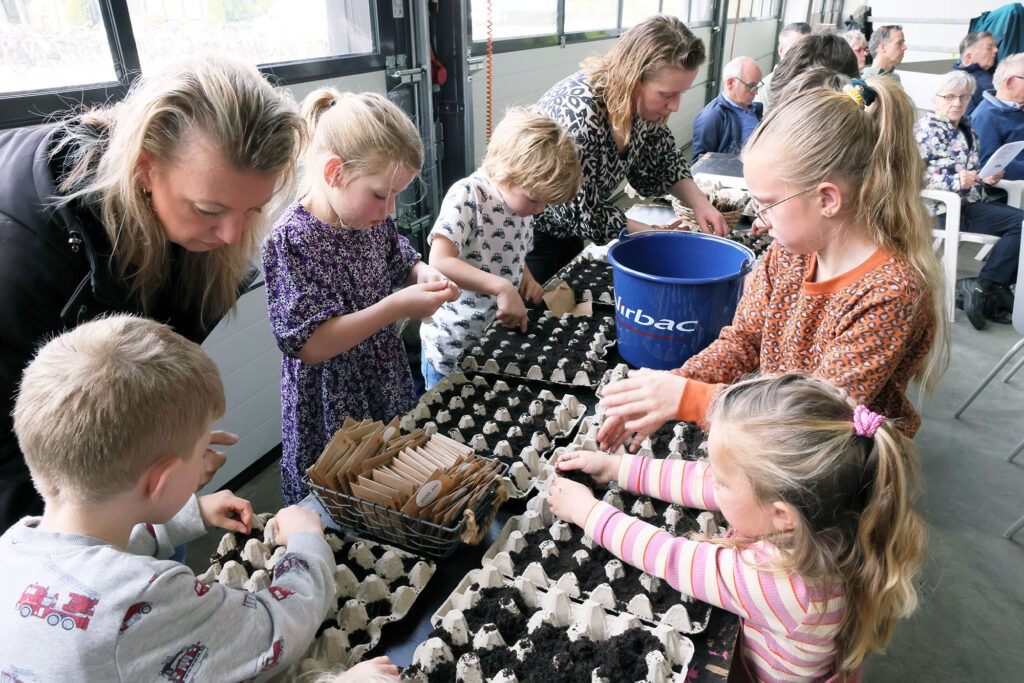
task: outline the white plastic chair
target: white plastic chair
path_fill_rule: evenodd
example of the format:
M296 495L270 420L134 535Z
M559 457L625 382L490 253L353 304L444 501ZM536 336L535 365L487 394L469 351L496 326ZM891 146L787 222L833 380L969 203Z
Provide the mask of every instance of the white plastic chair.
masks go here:
M960 242L972 242L984 245L985 254L979 253L976 258L981 260L999 239L997 236L970 232L960 231L961 199L959 195L950 191L925 189L920 192L922 197L939 203L945 206L945 225L943 229L933 229L933 248L937 249L944 241L943 262L946 285L946 307L950 323L955 322L955 301L958 251ZM1021 193L1020 186L1015 186L1007 192L1016 191L1015 199L1019 202Z

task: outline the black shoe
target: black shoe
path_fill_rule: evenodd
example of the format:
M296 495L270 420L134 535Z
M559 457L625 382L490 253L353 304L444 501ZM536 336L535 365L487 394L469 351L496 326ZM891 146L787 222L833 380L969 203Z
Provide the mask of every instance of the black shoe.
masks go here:
M989 294L976 283L972 283L970 287L965 288L964 293L964 309L970 322L975 329L980 330L984 329L987 321L986 310L988 304Z
M992 309L990 318L1001 313L1008 313L1012 315L1014 304L1014 295L1011 291L1008 286L1003 284L994 283L987 288L990 295L990 305Z
M955 302L956 308L964 311L964 295L966 291L976 283L976 278L962 278L957 280L955 290L956 291Z

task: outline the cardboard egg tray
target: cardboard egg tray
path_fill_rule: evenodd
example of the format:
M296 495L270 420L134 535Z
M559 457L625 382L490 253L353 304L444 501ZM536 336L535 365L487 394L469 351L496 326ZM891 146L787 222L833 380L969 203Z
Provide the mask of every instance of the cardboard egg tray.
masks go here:
M546 388L538 392L524 384L510 385L503 380L478 374L470 376L457 371L442 380L422 396L417 404L400 419L399 427L406 432L420 428L428 435L439 433L473 448L478 455L496 458L510 465L505 484L510 496L520 498L528 493L534 481L554 449L555 440L570 435L586 411L586 407L575 396L567 394L560 399Z
M491 566L470 571L432 618L435 629L415 651L412 665L404 670L401 678L408 681L534 681L544 671L544 680L595 681L645 680L654 682L685 681L694 651L694 643L666 624L652 628L630 614L610 614L594 601L574 602L566 592L558 588L540 589L523 576L511 582Z
M526 333L505 327L496 321L486 329L478 345L467 351L460 365L461 369L485 374L505 376L592 388L599 382L608 368L607 351L615 342L615 323L613 317L600 315L575 317L568 314L558 317L546 310L528 309L529 321Z
M528 511L509 520L482 559L484 566L492 566L509 579L522 575L541 588L556 587L564 591L574 600L592 600L611 613L629 613L650 625L667 624L682 633L692 634L704 632L710 616L711 606L679 592L662 579L650 575L622 561L587 537L580 528L554 518L547 506L547 488L554 471L551 476L537 482L544 489L528 502ZM711 536L719 530L712 512L700 512L611 488L604 495L604 501L678 537L694 531Z
M405 616L437 569L434 563L389 546L325 530L325 537L333 552L337 566L335 572L335 604L321 624L315 638L302 658L278 676L283 680L293 680L298 676L334 669L339 665L352 666L380 641L382 627ZM270 587L273 568L286 551L286 547L275 543L276 526L270 513L254 516L250 534L228 533L223 536L215 554L211 556L211 568L197 578L207 584L216 581L233 588L256 592Z
M555 274L550 282L560 280L566 283L574 294L577 302L584 301L590 301L598 305L613 306L615 305L612 267L603 254L597 254L585 249Z

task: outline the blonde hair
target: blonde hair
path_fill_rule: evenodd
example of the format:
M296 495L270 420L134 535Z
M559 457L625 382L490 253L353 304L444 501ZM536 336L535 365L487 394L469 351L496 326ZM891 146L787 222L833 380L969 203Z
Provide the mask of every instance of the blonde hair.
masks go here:
M117 315L85 323L47 342L25 369L14 409L14 430L37 489L46 499L94 503L134 486L144 471L163 456L188 456L210 422L225 411L224 391L217 367L198 345L175 333L169 326L135 316Z
M323 182L322 175L316 171L318 159L325 153L338 156L344 163L344 186L363 175L373 175L398 167L418 173L423 163L423 146L416 126L400 108L385 97L375 93L342 93L330 88L323 88L310 93L303 101L302 110L310 135L310 144L304 159L305 173L299 195L307 193L315 182Z
M629 29L607 55L593 55L581 63L587 80L596 94L605 101L612 130L628 144L632 129L632 120L636 112L637 86L656 77L667 67L689 72L695 70L706 60L705 45L678 18L660 13L650 17Z
M573 142L565 130L536 107L510 108L492 133L482 168L493 182L524 188L546 203L559 204L567 202L576 195L582 182L582 172Z
M827 87L788 92L752 133L744 154L766 145L777 151L773 168L778 178L798 188L809 187L832 178L847 182L855 222L867 227L870 239L885 251L905 259L919 272L923 292L917 303L931 315L936 332L930 350L915 375L924 390L932 391L949 363L949 332L943 304L944 275L931 246L931 219L920 196L925 170L913 133L917 109L898 84L886 78L874 78L869 83L878 95L873 105L863 109L844 93Z
M912 580L921 567L927 540L926 528L913 503L922 485L912 442L890 421L885 419L872 437L857 436L853 426L854 401L844 392L825 381L796 373L748 378L719 392L708 411L711 430L725 429L726 458L746 475L759 502L767 504L781 500L795 511L798 521L793 531L777 535L771 540L780 552L772 562L773 568L796 574L817 589L839 584L844 592L845 609L837 634L835 670L843 681L855 671L870 651L881 651L888 642L897 621L915 611L918 597Z
M145 311L149 311L162 287L174 286L176 299L186 306L198 306L205 328L235 307L238 290L280 205L290 194L305 127L289 94L275 90L254 66L225 57L205 55L138 78L123 101L64 121L64 141L57 149L68 149L72 170L59 187L64 205L76 200L94 207L113 247L112 260L119 276L130 282L130 291L137 296ZM195 131L206 136L238 171L281 176L274 201L253 218L237 243L202 253L182 251L179 271L170 282L170 243L159 220L144 195L136 164L144 151L160 164L189 164L180 152Z

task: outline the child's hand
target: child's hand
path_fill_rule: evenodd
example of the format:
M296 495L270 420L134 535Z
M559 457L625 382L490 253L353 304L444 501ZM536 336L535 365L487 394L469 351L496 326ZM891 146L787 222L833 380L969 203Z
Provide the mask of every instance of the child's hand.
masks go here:
M280 545L286 545L289 538L293 533L308 532L323 536L323 528L320 516L316 511L296 505L292 505L279 511L275 517L276 525L276 542Z
M590 475L597 484L604 484L617 479L621 456L597 451L577 451L562 454L559 458L555 467L559 471L580 470Z
M586 521L586 517L596 502L594 495L586 486L561 477L556 477L549 490L548 502L551 510L555 515L564 520L582 527Z
M528 320L527 309L517 289L510 282L497 296L498 310L496 316L497 320L503 325L510 328L519 328L522 333L526 331Z
M599 404L606 410L606 419L599 431L597 439L601 448L608 451L614 450L633 434L637 434L630 449L635 452L639 447L641 440L654 432L669 419L675 418L680 400L686 385L686 378L666 371L642 369L630 371L627 378L611 384L604 389L604 396Z
M410 285L399 290L391 295L395 299L402 317L419 320L431 316L445 301L453 301L457 294L452 298L454 285L446 280Z
M223 451L218 450L208 447L204 453L204 471L199 484L198 491L211 481L218 470L225 464L227 456ZM230 446L237 443L240 438L236 435L225 431L215 430L211 432L209 446L218 445Z
M391 663L388 656L380 656L373 659L360 662L335 678L331 683L356 683L365 679L382 680L375 677L380 677L384 680L390 680L399 681L397 666Z
M447 284L449 288L449 297L447 301L455 301L461 294L461 289L453 282L448 279L445 275L435 268L424 262L419 261L414 268L415 284L423 284L437 282L443 282Z
M524 301L529 301L535 303L540 303L543 299L544 290L539 283L530 275L528 271L524 270L523 277L518 291Z
M250 532L250 526L253 513L250 502L235 496L231 491L223 490L212 494L196 497L202 519L207 526L215 526L231 531L246 533Z

